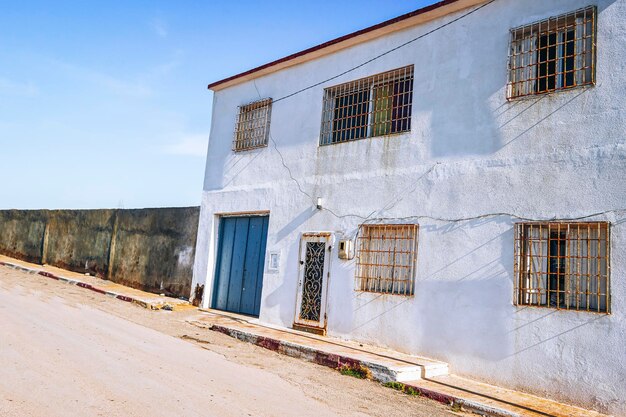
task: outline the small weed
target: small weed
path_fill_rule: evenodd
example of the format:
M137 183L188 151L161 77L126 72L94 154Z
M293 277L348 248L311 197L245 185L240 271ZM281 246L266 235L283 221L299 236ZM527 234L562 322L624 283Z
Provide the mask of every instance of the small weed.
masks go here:
M404 384L399 382L391 381L392 382L387 382L382 385L385 386L385 387L400 391L404 391L405 386Z
M414 388L410 386L408 386L400 382L392 381L390 382L384 383L383 386L399 391L400 391L408 395L415 396L421 396L421 392Z
M356 378L363 379L371 379L371 373L369 369L359 364L355 364L351 365L345 364L347 365L343 365L339 368L339 372L343 375L351 376Z
M451 406L452 411L455 412L459 412L463 409L462 408L461 404L455 401Z

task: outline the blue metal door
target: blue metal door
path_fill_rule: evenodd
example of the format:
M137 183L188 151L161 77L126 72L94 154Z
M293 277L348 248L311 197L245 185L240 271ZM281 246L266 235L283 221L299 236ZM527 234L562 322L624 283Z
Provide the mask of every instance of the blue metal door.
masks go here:
M259 316L268 224L269 216L251 216L247 217L223 217L220 221L214 290L212 305L216 309L255 316Z

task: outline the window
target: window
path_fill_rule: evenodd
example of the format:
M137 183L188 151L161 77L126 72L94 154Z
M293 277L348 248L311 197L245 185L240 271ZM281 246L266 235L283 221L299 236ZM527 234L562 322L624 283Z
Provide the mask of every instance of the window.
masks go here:
M320 145L326 145L360 139L369 137L380 136L410 131L413 88L413 65L325 89L324 96Z
M595 83L595 59L596 9L594 5L579 10L544 20L540 22L512 29L510 41L508 99L551 92Z
M406 295L413 295L414 289L414 277L417 253L418 224L387 224L385 225L362 225L360 231L358 250L356 274L356 291L362 291Z
M551 222L549 223L518 223L515 227L515 271L516 279L515 304L520 305L542 306L560 309L610 313L609 276L609 226L608 222L574 223Z
M238 107L238 113L234 136L233 147L233 151L242 151L267 146L269 133L272 99L268 98Z

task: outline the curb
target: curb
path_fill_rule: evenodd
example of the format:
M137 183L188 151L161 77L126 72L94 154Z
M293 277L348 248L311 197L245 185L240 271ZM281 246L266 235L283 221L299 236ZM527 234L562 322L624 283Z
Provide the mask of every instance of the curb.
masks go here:
M161 303L155 304L151 303L125 295L110 291L103 290L88 283L54 274L50 272L38 269L25 267L20 265L2 261L0 261L0 266L4 266L31 274L35 274L69 284L90 290L103 295L106 295L119 300L133 303L141 307L152 310L171 309L176 309L167 303L163 304Z
M209 327L210 330L222 333L239 340L282 354L331 368L338 369L344 366L353 367L366 367L371 373L372 379L378 382L384 383L393 381L393 371L387 368L383 368L379 365L344 356L333 354L309 347L272 338L257 335L219 325L214 324ZM424 388L404 382L400 382L404 387L402 391L406 393L409 388L426 398L448 405L458 405L471 412L485 416L502 417L523 417L519 414L514 412L480 403L445 393Z
M522 415L514 412L472 401L452 395L431 390L408 383L402 383L406 388L404 389L405 393L407 387L418 393L425 398L439 402L448 405L453 405L457 404L466 410L480 415L498 417L522 417Z
M285 341L264 336L249 333L244 331L223 326L216 324L212 324L208 329L225 334L236 339L256 345L281 354L311 362L334 369L339 369L343 367L356 368L366 368L369 372L373 380L383 383L397 381L399 369L369 361L327 352L322 350L292 342ZM416 366L416 368L421 368L421 366Z
M254 335L246 332L214 324L210 326L210 330L222 333L239 340L246 342L292 357L301 359L334 369L338 369L344 366L363 366L367 367L372 364L339 355L329 353L308 347L263 336ZM374 369L369 370L374 371Z

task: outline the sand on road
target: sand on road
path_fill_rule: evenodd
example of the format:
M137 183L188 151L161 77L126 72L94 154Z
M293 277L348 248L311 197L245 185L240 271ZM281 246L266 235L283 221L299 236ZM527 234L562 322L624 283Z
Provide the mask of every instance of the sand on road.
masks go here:
M184 312L151 311L76 287L0 266L0 416L350 416L452 416L451 408L420 398L409 397L370 381L358 380L319 366L283 356L189 324L186 319L198 314L196 310Z

